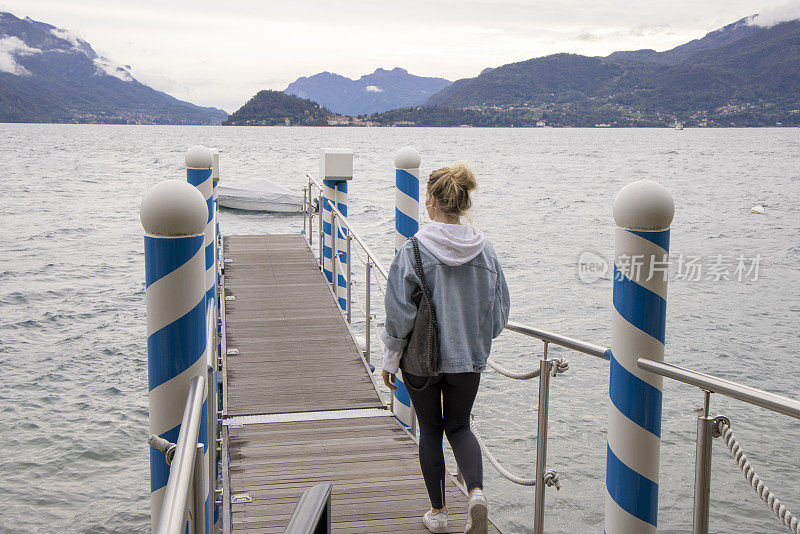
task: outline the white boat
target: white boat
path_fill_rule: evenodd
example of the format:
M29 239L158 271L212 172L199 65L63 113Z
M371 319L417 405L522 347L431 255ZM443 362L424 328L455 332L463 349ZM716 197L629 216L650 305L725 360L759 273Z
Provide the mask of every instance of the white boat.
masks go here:
M303 195L295 193L265 179L259 179L242 185L232 186L219 186L219 206L226 208L251 211L274 212L301 212L303 207Z
M675 127L676 130L683 130L684 128L683 124L679 122L676 122Z

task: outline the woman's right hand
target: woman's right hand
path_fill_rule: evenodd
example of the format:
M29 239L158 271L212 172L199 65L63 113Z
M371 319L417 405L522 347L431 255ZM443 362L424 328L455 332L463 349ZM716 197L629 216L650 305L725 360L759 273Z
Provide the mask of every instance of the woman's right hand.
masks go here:
M382 372L382 377L385 385L391 390L396 390L397 388L394 383L395 381L395 374L391 373L384 369Z

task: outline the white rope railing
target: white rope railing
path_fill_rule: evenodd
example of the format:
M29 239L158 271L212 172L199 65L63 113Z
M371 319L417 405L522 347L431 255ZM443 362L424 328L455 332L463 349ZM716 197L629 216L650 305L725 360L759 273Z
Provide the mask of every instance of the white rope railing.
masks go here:
M513 474L501 465L484 443L478 432L473 418L471 416L470 421L470 429L476 438L481 450L490 462L493 467L503 476L510 481L519 485L526 486L536 486L536 478L525 478L517 476ZM558 491L561 487L558 475L554 470L549 470L545 472L543 479L547 486L555 486Z
M795 534L800 534L800 520L791 513L766 485L755 472L746 455L742 449L731 429L730 424L721 418L717 423L717 430L723 438L733 457L748 482L758 495L789 530Z
M491 358L487 359L487 365L502 375L513 379L522 380L526 380L537 377L541 374L539 368L526 372L514 371L502 366ZM551 368L551 375L555 377L556 375L567 371L569 367L569 362L564 358L552 359L553 365Z

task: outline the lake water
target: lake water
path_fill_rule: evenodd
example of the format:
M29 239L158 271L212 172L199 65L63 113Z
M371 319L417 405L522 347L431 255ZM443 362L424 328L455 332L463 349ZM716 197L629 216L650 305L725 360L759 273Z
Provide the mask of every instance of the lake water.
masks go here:
M422 152L422 174L459 159L472 163L480 179L473 221L497 248L512 292L512 320L605 345L610 342L611 282L608 276L589 284L578 279L578 256L587 250L611 262L613 247L612 200L622 185L639 178L655 178L671 191L677 208L671 236L671 257L700 266L700 272L673 263L669 292L666 361L797 398L800 381L800 129L647 130L583 129L252 128L1 124L0 131L0 175L3 184L0 283L0 490L6 501L0 513L1 532L145 532L149 530L148 426L143 247L138 211L145 190L160 180L185 177L183 158L187 147L197 143L221 148L221 181L232 184L265 177L299 192L307 171L316 172L319 147L351 147L355 153L355 177L350 187L350 220L387 265L393 253L393 153L401 146L414 145ZM561 474L562 490L547 490L547 532L602 532L608 375L607 362L555 348L552 353L569 358L570 370L552 381L548 464ZM727 415L759 474L795 514L800 513L800 422L715 395L711 411ZM665 380L659 509L660 532L690 531L696 415L703 394L691 387ZM535 459L536 383L519 383L487 371L474 411L477 426L497 457L516 474L531 476ZM714 440L711 530L744 533L785 531L745 482L721 440ZM485 461L486 483L491 513L507 533L531 529L533 491L505 482ZM222 212L223 234L300 232L301 216ZM511 368L530 369L541 355L541 342L506 332L494 344L493 357ZM766 204L766 215L749 214L755 204ZM356 312L356 329L364 324Z

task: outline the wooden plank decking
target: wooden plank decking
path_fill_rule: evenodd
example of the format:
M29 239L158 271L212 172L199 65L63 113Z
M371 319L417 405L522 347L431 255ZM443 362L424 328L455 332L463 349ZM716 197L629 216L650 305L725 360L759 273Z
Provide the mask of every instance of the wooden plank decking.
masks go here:
M358 533L426 532L420 517L430 505L419 468L416 444L401 426L383 407L345 322L307 244L302 236L226 236L223 257L234 261L225 264L224 292L236 299L225 302L226 347L240 352L226 357L226 416L223 437L223 475L226 487L225 530L232 532L282 532L302 492L317 483L333 483L332 510L334 531ZM446 491L451 532L464 532L465 495L450 480ZM228 505L230 496L247 493L253 502Z

